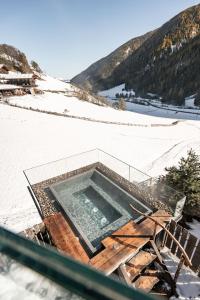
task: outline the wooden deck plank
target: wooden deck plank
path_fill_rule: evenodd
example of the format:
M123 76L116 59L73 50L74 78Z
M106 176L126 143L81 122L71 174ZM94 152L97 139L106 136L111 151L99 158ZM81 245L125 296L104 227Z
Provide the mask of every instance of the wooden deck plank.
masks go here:
M112 234L115 235L127 235L132 233L134 229L137 230L137 226L139 226L132 220L130 221L119 229ZM112 235L105 238L105 239L101 241L102 244L106 247L107 247L113 244L114 242L115 244L115 239Z
M149 293L155 285L155 284L159 282L159 279L155 276L140 276L134 283L134 287L143 291L146 293Z
M151 263L156 259L156 255L152 253L145 251L142 250L128 262L126 264L126 270L129 275L130 280L132 281L137 276Z
M55 244L56 248L72 257L85 263L89 262L89 257L80 243L78 237L76 237L70 226L61 213L56 213L53 215L49 216L43 220L50 234L54 244Z
M123 237L114 237L114 241L107 247L102 251L91 259L89 263L94 267L98 269L108 275L114 271L120 264L124 263L129 259L130 259L148 242L150 238L139 237L140 234L141 236L148 235L152 235L154 231L154 223L151 219L146 219L141 223L136 225L138 226L134 226L132 233L130 233L131 237L121 238ZM159 210L151 216L156 218L155 219L163 224L170 219L171 216L166 213L166 211ZM157 226L156 234L160 232L162 228Z

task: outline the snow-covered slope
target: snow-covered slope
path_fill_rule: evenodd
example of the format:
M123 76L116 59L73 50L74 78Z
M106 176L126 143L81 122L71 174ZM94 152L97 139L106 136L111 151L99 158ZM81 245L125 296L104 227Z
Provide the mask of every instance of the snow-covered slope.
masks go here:
M36 80L36 83L38 87L40 90L53 91L65 91L63 92L69 91L73 91L77 90L77 88L69 83L66 83L60 80L47 75L41 75L40 74L41 80Z
M120 94L133 96L135 95L135 92L132 90L127 92L126 90L125 92L125 84L121 84L121 85L114 87L110 89L99 92L99 95L110 98L115 98L116 96L116 94Z
M69 118L36 112L2 104L0 104L0 128L4 128L0 132L0 192L1 196L0 209L0 223L16 231L20 231L41 221L39 215L27 188L27 183L22 170L44 163L95 148L99 148L109 153L152 176L156 176L164 172L164 168L177 163L180 158L186 155L188 150L192 148L200 155L200 120L195 120L197 115L181 114L174 112L166 112L162 110L135 104L131 104L132 111L119 111L109 107L102 107L79 100L75 97L69 97L69 92L74 88L70 84L48 77L43 77L44 80L39 82L39 86L44 90L53 90L40 95L28 95L8 98L10 103L41 110L66 114L83 118L87 117L92 120L118 122L134 124L138 126L132 126L92 122L74 118ZM185 119L172 126L170 125L179 117Z
M200 121L185 121L173 126L144 127L136 126L128 126L112 125L68 118L58 116L43 114L9 106L0 104L0 127L5 129L0 131L0 183L1 181L0 190L1 197L0 210L0 223L14 230L19 231L31 226L41 221L32 199L27 189L27 183L23 174L23 170L39 164L44 163L84 151L96 148L102 149L143 171L147 172L151 175L158 175L163 172L165 166L169 166L178 162L181 156L186 155L187 151L191 148L200 154ZM42 105L49 108L52 102L52 109L63 110L63 108L69 109L70 113L74 112L78 115L90 114L94 118L99 118L106 114L107 109L110 117L116 113L110 108L102 108L98 106L56 94L51 94L47 93L42 96L33 96L17 97L13 100L20 104L33 105L35 100L35 107ZM133 122L145 124L165 122L172 122L171 119L153 117L144 114L116 111L117 117L121 115L122 120L126 119L127 115L132 114ZM57 103L61 102L61 108ZM63 106L63 101L67 104Z
M36 108L47 111L63 113L75 116L87 117L92 119L105 121L116 122L129 123L141 125L162 124L170 124L175 121L169 118L160 118L160 117L144 115L140 113L139 108L143 110L142 106L138 104L138 112L120 111L114 109L110 107L101 107L91 103L79 100L75 97L67 97L66 95L53 93L44 93L46 94L33 96L33 95L18 96L10 98L9 101L12 104L16 104L22 106Z

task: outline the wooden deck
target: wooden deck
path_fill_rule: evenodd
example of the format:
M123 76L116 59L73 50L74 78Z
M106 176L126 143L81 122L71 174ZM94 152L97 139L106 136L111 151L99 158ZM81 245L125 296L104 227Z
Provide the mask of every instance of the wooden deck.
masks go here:
M104 272L107 276L110 274L122 264L133 257L150 239L150 237L154 232L155 225L153 221L149 219L145 219L144 221L139 224L136 224L131 221L102 242L106 247L105 249L91 259L89 263L94 267L100 271ZM165 211L160 210L155 213L151 216L164 225L172 217ZM159 233L161 231L161 227L156 227L156 233ZM124 237L119 235L127 235Z
M77 237L72 230L69 224L62 215L61 213L56 213L44 219L45 224L57 249L82 262L87 263L108 275L118 268L122 264L131 260L132 257L136 255L145 244L149 242L150 238L154 233L155 225L153 221L149 219L146 219L139 224L137 224L131 221L125 225L108 237L103 240L102 245L106 248L90 259ZM170 220L171 216L166 213L166 211L159 210L151 216L163 224L164 224ZM157 226L156 233L161 232L161 227Z
M57 249L82 262L86 263L89 261L89 257L80 243L78 237L76 237L69 224L62 215L61 213L55 213L55 214L48 217L44 219L44 222L51 236L53 242Z

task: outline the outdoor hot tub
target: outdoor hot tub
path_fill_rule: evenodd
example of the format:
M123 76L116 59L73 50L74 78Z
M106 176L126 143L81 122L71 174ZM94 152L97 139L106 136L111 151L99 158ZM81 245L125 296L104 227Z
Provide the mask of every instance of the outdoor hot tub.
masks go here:
M94 168L94 169L72 177L66 180L54 184L49 187L56 200L62 208L75 229L90 251L93 253L101 247L101 240L125 224L132 219L136 222L140 220L141 216L136 213L131 209L130 204L131 204L137 209L146 214L148 214L152 211L146 206L110 179Z

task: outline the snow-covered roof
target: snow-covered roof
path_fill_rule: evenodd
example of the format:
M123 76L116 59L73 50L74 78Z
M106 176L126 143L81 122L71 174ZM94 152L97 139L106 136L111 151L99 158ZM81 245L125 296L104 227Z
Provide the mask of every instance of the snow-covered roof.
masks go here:
M8 84L0 84L0 90L9 90L20 89L23 87L20 86Z
M14 73L10 74L0 74L0 79L6 79L4 80L11 79L31 79L33 76L33 74L29 73L31 74L23 74L19 73L13 74Z

